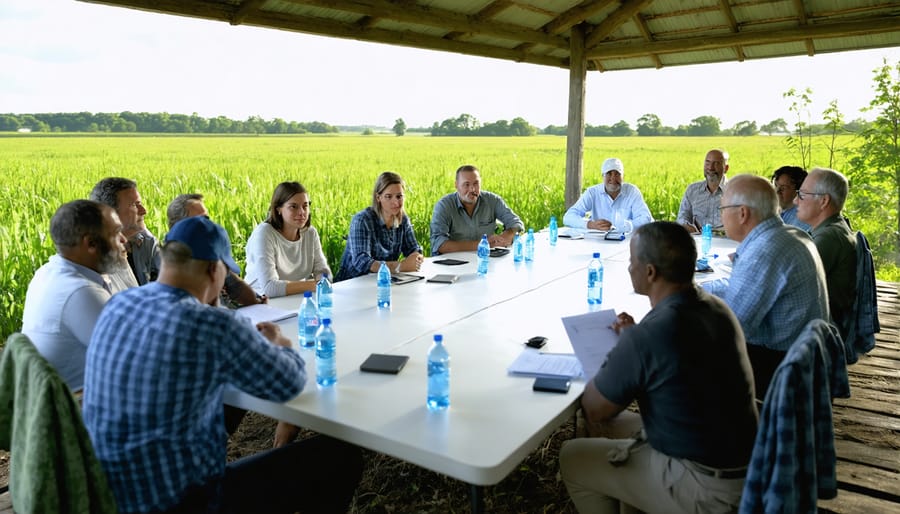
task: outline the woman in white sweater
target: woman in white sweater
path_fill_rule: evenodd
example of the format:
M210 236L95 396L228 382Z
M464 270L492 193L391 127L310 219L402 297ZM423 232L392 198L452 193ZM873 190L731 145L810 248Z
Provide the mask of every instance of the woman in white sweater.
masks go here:
M271 200L267 219L255 228L248 240L246 248L246 281L257 293L277 297L315 290L316 282L324 274L331 275L317 231L310 224L310 205L309 194L299 182L283 182L276 187Z

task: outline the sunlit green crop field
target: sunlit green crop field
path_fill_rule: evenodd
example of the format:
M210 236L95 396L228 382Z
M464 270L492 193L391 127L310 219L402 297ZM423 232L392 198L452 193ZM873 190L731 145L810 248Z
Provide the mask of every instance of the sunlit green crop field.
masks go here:
M448 138L379 136L209 137L80 136L58 137L33 135L18 137L0 137L0 167L4 175L0 191L0 332L4 337L20 328L25 292L34 271L54 252L48 233L49 219L60 203L87 196L93 184L107 175L135 178L148 213L145 223L158 237L165 234L165 207L178 194L189 192L203 193L212 218L226 227L232 238L235 256L242 264L246 237L264 217L274 185L285 180L301 181L311 193L314 225L319 229L330 265L336 271L352 214L369 205L375 177L384 170L397 171L407 182L406 208L420 242L429 251L428 224L435 200L453 190L454 170L463 163L473 163L481 169L483 188L500 194L530 227L543 227L552 213L561 218L564 211L565 165L565 138L548 136L521 138ZM588 138L585 146L584 186L600 181L599 166L606 157L620 157L625 165L624 179L640 187L655 218L673 219L686 184L701 179L703 160L707 149L720 146L731 153L730 175L747 172L769 176L775 168L798 161L780 137L761 136L746 138ZM843 164L839 156L834 167L840 170Z

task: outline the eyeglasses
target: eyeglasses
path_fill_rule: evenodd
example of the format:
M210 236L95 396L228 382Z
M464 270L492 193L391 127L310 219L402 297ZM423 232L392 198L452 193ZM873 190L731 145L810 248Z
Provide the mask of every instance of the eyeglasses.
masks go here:
M827 193L806 192L798 189L797 194L798 198L802 201L803 200L805 200L804 196L819 196L824 195Z
M742 204L733 204L729 205L726 205L717 207L717 210L721 213L722 210L735 207L741 207L744 205Z

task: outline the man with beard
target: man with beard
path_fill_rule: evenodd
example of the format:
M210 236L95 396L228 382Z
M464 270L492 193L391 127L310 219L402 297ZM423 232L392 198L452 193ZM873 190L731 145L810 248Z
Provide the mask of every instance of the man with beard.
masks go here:
M564 217L564 224L570 227L584 229L609 230L615 225L623 225L629 220L635 229L654 220L638 188L631 184L623 183L624 166L619 158L607 158L602 166L603 183L588 188L576 203L567 210ZM590 220L583 218L587 212L591 214ZM625 226L615 226L620 230L625 230Z
M431 255L463 251L476 251L482 235L487 235L491 247L506 247L511 245L514 235L524 229L524 225L519 217L510 209L499 195L486 191L481 191L480 174L478 168L472 165L464 165L456 170L456 193L447 194L435 204L430 228L431 234ZM502 223L504 230L501 234L496 234L497 220Z
M145 226L144 219L147 212L143 205L135 181L117 176L103 179L95 185L90 194L90 199L109 206L115 209L123 225L123 233L127 240L128 261L134 280L125 273L116 273L110 277L114 284L131 287L144 284L156 280L160 269L160 258L158 242Z
M112 208L89 200L76 200L60 206L50 221L50 234L57 251L35 274L27 290L24 311L22 332L29 337L37 349L58 372L67 385L74 391L82 390L86 352L95 324L103 307L114 292L106 274L117 269L128 269L122 225Z
M726 188L726 180L725 176L728 170L728 153L718 149L713 149L706 154L704 166L705 180L689 184L681 202L677 218L677 222L686 227L689 232L694 233L699 232L704 225L709 224L715 229L721 228L722 224L718 209L723 194Z

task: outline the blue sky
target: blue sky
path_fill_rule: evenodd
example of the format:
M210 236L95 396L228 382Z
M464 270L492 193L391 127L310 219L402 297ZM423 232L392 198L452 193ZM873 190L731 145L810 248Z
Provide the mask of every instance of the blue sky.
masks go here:
M537 127L566 123L568 72L561 69L482 58L225 24L66 0L4 0L0 5L0 112L102 112L139 111L181 113L246 119L250 115L299 121L321 120L335 125L368 124L389 126L400 116L412 127L428 125L466 112L485 122L522 116ZM814 122L833 98L847 119L869 117L858 112L872 97L872 72L886 57L891 64L900 61L900 48L790 58L621 72L588 73L586 119L591 125L611 124L623 119L633 126L643 113L656 113L665 125L687 124L700 114L717 116L725 129L744 119L762 124L779 117L792 121L782 94L790 88L812 87Z

